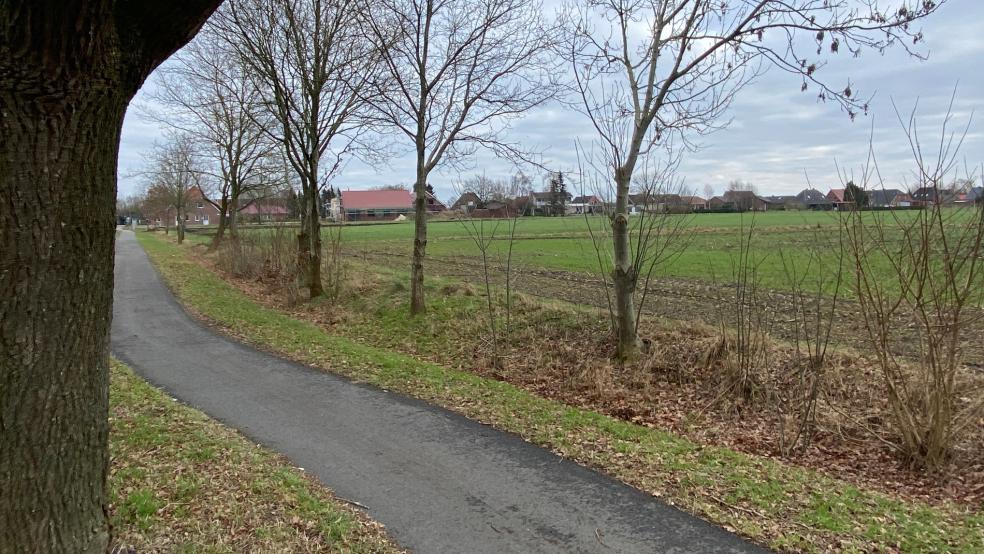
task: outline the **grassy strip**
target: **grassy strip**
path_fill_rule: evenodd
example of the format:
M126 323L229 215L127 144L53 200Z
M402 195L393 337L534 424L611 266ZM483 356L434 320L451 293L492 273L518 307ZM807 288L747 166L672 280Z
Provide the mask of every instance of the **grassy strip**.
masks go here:
M219 277L186 258L184 250L154 235L141 233L139 239L181 300L235 335L298 360L389 389L398 390L454 410L549 447L563 455L599 469L707 519L775 548L792 551L865 551L975 552L984 549L984 514L954 506L935 506L902 501L852 486L808 470L719 448L699 445L669 434L538 397L509 384L457 371L325 333L315 325L257 305Z
M381 527L341 502L315 481L289 465L286 460L254 444L196 410L177 403L136 376L127 366L114 361L111 365L111 445L112 459L110 485L115 542L133 546L140 552L398 552Z

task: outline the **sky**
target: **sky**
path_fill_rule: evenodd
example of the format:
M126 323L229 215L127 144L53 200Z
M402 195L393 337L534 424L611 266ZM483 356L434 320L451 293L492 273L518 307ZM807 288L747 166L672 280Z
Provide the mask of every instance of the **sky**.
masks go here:
M951 0L921 25L926 39L920 51L928 56L926 60L913 59L896 48L883 54L866 50L859 58L837 55L819 76L836 90L850 83L856 94L871 99L869 113L852 120L835 104L818 102L815 90L800 92L799 78L773 69L742 90L722 121L729 123L724 129L699 138L700 149L686 154L678 171L688 189L701 196L708 187L719 195L731 180L752 183L760 195L795 194L810 184L823 191L841 186L838 170L849 175L866 161L870 139L887 188L905 188L914 167L908 142L892 103L906 116L918 104L917 121L923 140L939 139L942 121L953 98L952 128L967 131L961 150L961 162L972 168L984 163L984 113L973 113L984 101L984 3L977 0ZM577 168L575 142L590 143L595 134L586 117L556 102L535 109L511 125L504 139L534 147L543 154L545 167L568 172ZM125 119L120 150L118 197L138 193L144 185L136 175L156 140L162 139L162 126L139 117L139 106L150 104L148 93L155 84L153 75L133 100ZM411 185L414 178L414 157L408 152L381 164L350 159L332 183L341 190L393 185ZM439 169L430 179L440 199L454 199L455 184L477 173L504 178L516 171L514 164L480 151L464 169ZM543 186L542 172L528 167L536 186Z

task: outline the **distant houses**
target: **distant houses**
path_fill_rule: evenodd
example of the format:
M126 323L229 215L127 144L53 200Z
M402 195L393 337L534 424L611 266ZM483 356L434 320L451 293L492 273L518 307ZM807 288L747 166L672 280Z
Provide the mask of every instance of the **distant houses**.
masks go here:
M847 188L831 188L826 193L810 186L794 195L776 195L762 196L751 190L729 190L720 195L704 198L696 195L672 194L633 193L628 196L627 212L631 215L651 213L751 212L805 210L818 211L854 209L855 204ZM524 196L500 200L504 210L488 217L504 217L512 214L527 215L574 215L611 213L615 202L597 195L584 195L573 197L565 192L562 199L552 192L531 192ZM904 209L917 208L936 203L958 205L984 201L984 187L974 187L955 192L930 188L918 189L910 193L900 189L873 189L864 191L863 209ZM452 205L450 209L477 217L488 212L473 212L476 206L484 210L485 206L473 192L464 192Z

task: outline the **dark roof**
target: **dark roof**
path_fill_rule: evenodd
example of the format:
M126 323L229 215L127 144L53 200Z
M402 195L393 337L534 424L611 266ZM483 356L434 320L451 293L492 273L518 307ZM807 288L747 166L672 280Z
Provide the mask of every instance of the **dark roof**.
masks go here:
M867 191L868 197L868 204L874 206L887 206L892 204L896 197L906 195L903 191L896 189L875 189L873 190Z
M968 200L973 201L984 197L984 187L974 187L968 192L967 197Z
M453 204L451 208L455 209L472 204L477 208L481 203L480 199L476 193L468 191L463 193Z
M805 204L809 205L830 204L830 202L822 192L816 189L809 188L802 191L796 195L797 200Z

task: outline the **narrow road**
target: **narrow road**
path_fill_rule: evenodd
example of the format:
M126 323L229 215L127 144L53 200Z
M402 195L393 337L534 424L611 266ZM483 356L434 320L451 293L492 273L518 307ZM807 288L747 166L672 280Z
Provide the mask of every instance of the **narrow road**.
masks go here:
M355 383L256 350L214 333L188 316L167 289L130 231L117 238L112 351L143 377L178 398L291 459L341 496L367 506L371 516L385 525L398 543L418 553L593 552L755 552L761 550L736 536L667 505L646 494L508 434L406 396Z

